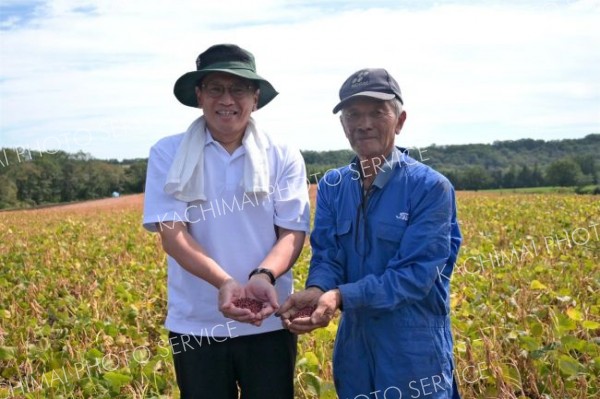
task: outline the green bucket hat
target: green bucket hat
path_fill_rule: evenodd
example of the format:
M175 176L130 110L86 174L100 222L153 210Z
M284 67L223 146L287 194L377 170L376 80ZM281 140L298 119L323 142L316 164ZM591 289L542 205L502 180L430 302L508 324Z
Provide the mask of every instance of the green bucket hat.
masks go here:
M184 74L177 80L174 86L174 96L183 104L191 107L198 108L197 98L195 92L195 88L197 84L205 75L215 72L222 72L238 76L255 82L258 86L260 91L257 105L257 109L259 109L271 101L278 93L268 81L257 74L254 57L250 52L236 45L230 44L219 44L210 47L198 56L196 60L197 70Z

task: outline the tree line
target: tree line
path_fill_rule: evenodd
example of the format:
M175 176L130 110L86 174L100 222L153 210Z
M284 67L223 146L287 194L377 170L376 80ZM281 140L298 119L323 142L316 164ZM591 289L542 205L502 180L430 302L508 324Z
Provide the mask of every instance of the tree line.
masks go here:
M552 186L571 187L581 187L600 184L600 164L597 159L600 152L600 134L591 134L581 139L569 139L549 141L526 139L511 141L499 141L489 145L476 144L472 145L432 146L427 149L430 165L448 177L458 190L469 190Z
M423 148L407 148L403 150L413 158L432 167L448 177L457 190L473 190L551 186L576 187L581 191L593 185L597 185L590 190L600 195L600 164L598 160L600 152L600 134L591 134L581 139L570 139L551 141L524 139L513 141L498 141L491 144L475 144L438 146L434 145ZM321 177L330 169L350 162L355 155L349 150L323 152L303 151L309 176Z
M144 190L147 159L136 159L120 161L114 160L98 160L83 152L72 154L62 151L35 152L31 150L2 148L0 152L0 208L30 207L39 205L88 200L109 197L116 193L121 194L140 193Z
M600 153L600 134L591 134L583 138L551 141L525 139L513 141L500 141L488 144L448 145L405 149L413 158L430 166L447 176L458 190L479 190L486 189L555 186L584 187L597 186L590 191L600 194L600 163L597 158ZM100 160L82 152L72 154L62 151L35 152L23 149L0 148L0 208L26 207L109 197L114 193L125 194L144 192L147 159L112 160ZM355 155L349 150L331 151L302 151L310 183L316 183L328 170L348 164Z

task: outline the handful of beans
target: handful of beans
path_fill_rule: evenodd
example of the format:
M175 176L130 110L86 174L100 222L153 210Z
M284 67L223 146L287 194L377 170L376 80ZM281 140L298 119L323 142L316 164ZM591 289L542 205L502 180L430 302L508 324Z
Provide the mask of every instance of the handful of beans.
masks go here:
M255 299L251 298L239 298L232 303L237 307L250 310L254 313L258 313L262 310L263 306L263 303Z
M314 305L312 306L308 306L301 309L296 313L290 317L290 321L292 321L297 318L306 317L310 317L316 308L318 306Z

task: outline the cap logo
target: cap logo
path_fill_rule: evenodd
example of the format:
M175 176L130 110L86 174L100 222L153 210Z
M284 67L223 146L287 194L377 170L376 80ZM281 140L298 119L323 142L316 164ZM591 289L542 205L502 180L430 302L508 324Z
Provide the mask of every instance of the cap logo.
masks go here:
M366 71L360 71L357 75L351 82L351 87L355 87L364 85L369 84L368 75L370 71L364 70Z

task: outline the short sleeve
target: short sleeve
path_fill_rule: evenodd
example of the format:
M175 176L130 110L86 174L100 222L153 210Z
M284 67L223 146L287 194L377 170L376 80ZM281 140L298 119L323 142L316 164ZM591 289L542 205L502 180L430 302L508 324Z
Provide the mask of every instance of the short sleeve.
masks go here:
M175 137L178 136L173 136L161 140L151 148L148 163L144 198L143 227L149 231L154 232L158 231L156 224L163 224L168 228L172 228L172 223L175 222L185 221L187 205L187 203L176 199L164 192L164 186L167 175L177 148Z
M275 211L274 218L274 224L278 226L289 230L309 232L310 224L310 209L305 164L300 151L288 149L285 153L282 171L277 178L276 185L272 194L274 198Z

